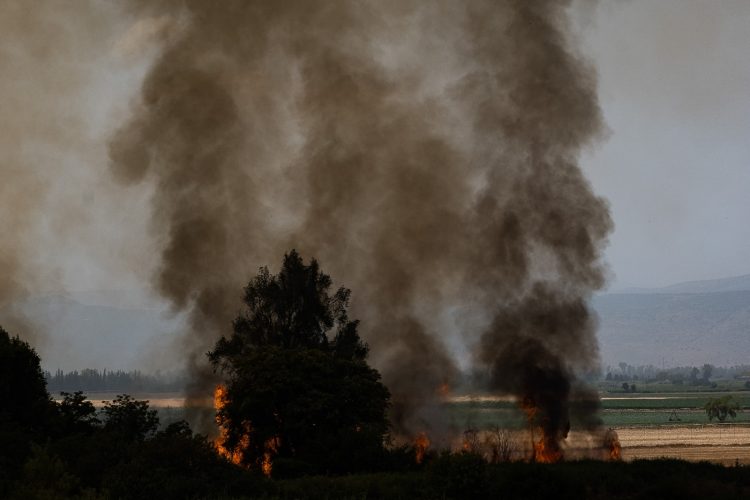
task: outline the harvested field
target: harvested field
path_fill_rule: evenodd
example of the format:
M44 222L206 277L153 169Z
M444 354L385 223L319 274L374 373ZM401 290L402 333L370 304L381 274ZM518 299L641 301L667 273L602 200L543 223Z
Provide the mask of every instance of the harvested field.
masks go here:
M734 424L714 424L712 425L694 425L616 428L622 447L623 458L628 461L638 459L651 459L663 457L676 458L692 461L708 461L728 465L741 464L750 466L750 426Z

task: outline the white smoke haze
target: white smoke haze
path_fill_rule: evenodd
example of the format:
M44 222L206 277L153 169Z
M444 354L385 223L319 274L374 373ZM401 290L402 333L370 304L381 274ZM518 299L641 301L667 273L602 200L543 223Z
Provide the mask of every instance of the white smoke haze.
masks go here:
M0 325L32 342L44 359L67 358L66 352L83 348L59 343L54 332L27 315L24 303L43 295L90 289L132 289L147 280L155 248L146 233L149 216L148 202L150 188L126 191L112 179L107 167L107 139L116 123L127 115L129 98L137 93L137 85L147 67L146 59L124 66L113 55L115 42L130 21L123 21L122 12L102 1L63 2L53 0L33 3L11 0L0 3L0 70L4 76L0 84L0 133L0 199L3 205L0 214Z

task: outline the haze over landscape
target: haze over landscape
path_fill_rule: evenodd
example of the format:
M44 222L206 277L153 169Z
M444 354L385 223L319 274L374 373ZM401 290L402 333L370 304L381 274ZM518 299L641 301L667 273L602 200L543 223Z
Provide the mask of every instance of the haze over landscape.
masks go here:
M750 498L750 63L750 2L743 0L284 0L5 0L0 2L0 399L0 498L530 498Z
M750 243L750 229L747 223L750 162L750 66L741 63L749 45L745 28L750 20L750 7L743 1L728 1L709 6L706 2L669 0L654 6L648 2L574 3L570 13L582 50L598 73L599 99L607 126L606 138L585 151L582 164L596 191L610 202L615 227L604 255L609 266L607 291L593 302L601 318L600 340L603 363L740 363L750 361L746 331L747 286L740 284L721 300L718 295L692 296L647 295L645 290L682 282L746 275ZM128 187L115 186L108 170L107 142L125 116L157 47L180 29L164 16L134 22L127 12L105 2L79 2L61 17L51 1L45 7L28 11L13 3L6 4L5 71L16 75L1 88L15 120L5 122L4 162L5 190L4 203L17 203L2 219L4 230L17 236L3 245L26 255L24 262L7 261L17 267L13 280L26 309L37 318L38 346L48 367L81 368L85 366L152 367L154 359L178 369L182 361L165 357L176 331L184 327L149 285L161 237L149 225L148 203L153 187L147 183ZM35 198L34 204L17 205L20 194ZM705 292L719 293L718 287L707 286Z
M625 362L633 365L678 366L710 364L721 366L748 364L750 358L750 275L733 278L682 283L662 288L625 289L595 296L592 305L599 318L599 336L603 367ZM41 347L45 368L52 371L57 369L74 370L85 368L129 369L176 371L182 367L177 363L164 367L163 357L170 347L168 342L184 325L184 318L170 314L168 308L155 307L151 301L144 301L141 293L118 290L101 290L90 292L41 295L27 301L22 309L44 328L56 332L54 338Z

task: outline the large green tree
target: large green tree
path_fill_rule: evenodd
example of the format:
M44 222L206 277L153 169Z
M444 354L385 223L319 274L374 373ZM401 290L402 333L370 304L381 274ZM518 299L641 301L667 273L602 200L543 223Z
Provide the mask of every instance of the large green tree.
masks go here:
M246 310L234 321L232 337L220 339L209 357L215 368L222 371L227 381L224 404L217 414L225 433L224 446L248 466L259 468L271 458L280 467L296 468L300 472L343 472L373 467L383 449L383 442L388 429L387 416L389 394L377 371L366 365L367 347L357 333L358 322L349 319L347 313L350 291L342 287L330 294L332 282L329 276L321 272L315 259L306 265L295 250L284 256L280 272L274 276L265 267L246 285L244 299Z

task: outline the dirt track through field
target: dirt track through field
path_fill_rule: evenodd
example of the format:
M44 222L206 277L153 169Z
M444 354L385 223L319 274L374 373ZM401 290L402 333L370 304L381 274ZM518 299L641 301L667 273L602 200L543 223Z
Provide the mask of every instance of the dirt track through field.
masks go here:
M693 461L707 461L729 465L739 464L750 465L750 425L716 424L712 425L640 427L617 428L623 451L624 460L664 458L676 458Z

